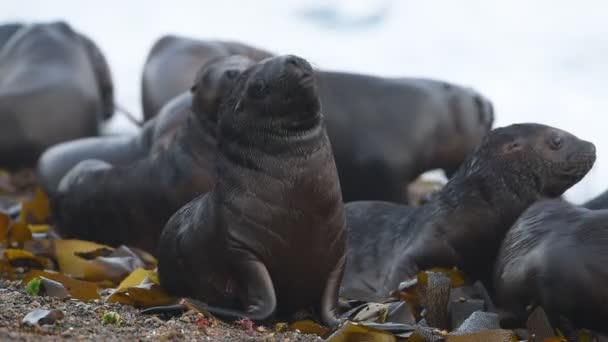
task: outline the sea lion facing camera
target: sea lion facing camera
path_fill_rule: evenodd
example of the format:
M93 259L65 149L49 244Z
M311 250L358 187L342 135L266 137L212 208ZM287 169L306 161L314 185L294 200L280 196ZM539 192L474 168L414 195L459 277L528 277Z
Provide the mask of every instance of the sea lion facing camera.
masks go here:
M511 310L518 318L527 318L526 307L531 304L541 305L552 322L558 327L566 321L578 328L597 329L607 333L606 318L608 314L608 271L606 267L608 260L608 210L592 210L576 207L562 200L547 200L535 204L523 213L506 235L496 261L495 274L495 285L498 303L505 308Z
M364 300L374 300L387 297L391 291L396 290L399 283L415 275L420 271L434 267L458 267L473 278L480 279L489 287L491 281L493 264L502 239L510 227L526 208L542 197L557 197L583 178L595 162L595 149L594 145L556 128L538 124L516 124L491 131L444 187L432 196L427 203L417 209L381 202L355 202L347 204L345 208L349 230L347 249L347 264L340 296Z
M45 148L60 142L98 134L100 121L111 116L114 110L112 79L105 59L95 44L83 35L76 32L64 22L54 22L24 26L11 34L0 50L0 132L0 166L14 168L34 165L39 155Z
M37 165L37 180L48 195L52 197L56 194L58 184L68 171L80 162L89 159L98 159L115 166L124 166L147 157L151 153L167 148L173 141L179 127L183 125L190 114L194 105L196 110L210 116L212 123L218 119L216 115L221 95L227 92L237 74L247 66L254 63L251 59L241 56L232 56L227 58L214 60L198 71L195 80L195 87L177 96L166 104L155 118L145 123L141 130L134 135L85 138L58 144L45 151L40 158ZM196 92L197 102L193 104L192 92Z
M329 140L324 127L311 67L307 61L288 55L269 59L251 67L242 74L221 112L215 187L211 192L189 203L172 216L162 233L159 249L159 277L161 285L172 295L191 297L208 303L206 310L215 315L231 319L246 317L256 321L264 321L275 313L284 318L299 310L313 308L325 324L332 326L337 324L335 313L338 301L338 289L344 265L345 223L340 187Z
M157 40L153 45L146 60L142 77L142 104L144 119L148 120L157 115L158 111L170 100L187 89L193 84L196 71L209 62L219 57L226 57L232 55L242 55L256 61L272 56L271 53L235 42L221 41L201 41L174 35L166 35Z
M150 152L148 156L125 166L111 167L103 161L87 160L76 165L61 181L56 198L51 200L57 219L58 230L63 235L113 245L125 244L141 248L154 253L162 229L168 218L178 209L196 196L207 192L213 187L216 146L216 124L217 115L206 111L207 107L200 108L198 99L205 90L198 86L193 89L192 111L188 114L187 119L176 131L172 142ZM234 68L246 68L251 61L244 59L242 64L236 63L222 69L219 87L228 91L240 71L234 72ZM201 74L204 79L206 72L214 73L218 71L212 66L208 66ZM220 90L219 97L223 96Z

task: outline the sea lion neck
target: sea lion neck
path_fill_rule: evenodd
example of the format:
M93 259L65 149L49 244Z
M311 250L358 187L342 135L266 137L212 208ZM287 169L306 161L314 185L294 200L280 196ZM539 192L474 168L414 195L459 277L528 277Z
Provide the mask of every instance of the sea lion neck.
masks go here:
M191 151L193 155L197 155L204 158L208 158L215 155L215 151L217 147L217 124L209 120L201 119L201 116L190 113L186 120L186 124L181 126L175 137L176 141L182 149Z
M321 138L326 135L323 116L319 113L298 121L281 119L261 118L255 122L236 120L230 120L230 122L221 122L218 139L219 143L219 149L225 153L247 159L257 158L262 159L275 156L300 158L311 155L324 146L326 140ZM227 140L231 143L223 143Z
M489 259L480 260L479 255L496 255L501 240L509 228L526 209L540 197L536 191L514 189L514 183L526 188L528 182L522 178L520 183L515 182L512 178L500 176L506 172L500 172L491 166L467 173L465 167L461 168L439 193L434 195L431 200L416 211L410 224L420 230L431 229L429 225L442 232L437 239L445 241L446 247L460 258L456 265L449 263L453 262L448 253L440 257L429 258L422 256L415 258L420 269L440 266L450 267L457 266L476 278L486 282L493 262ZM461 234L466 230L469 234ZM471 248L472 244L478 247Z

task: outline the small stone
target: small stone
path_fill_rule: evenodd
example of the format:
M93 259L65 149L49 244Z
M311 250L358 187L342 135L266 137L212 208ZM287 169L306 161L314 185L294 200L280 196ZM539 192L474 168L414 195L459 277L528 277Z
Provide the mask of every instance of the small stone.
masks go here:
M184 316L181 317L180 320L181 321L185 323L191 323L191 320L189 316L184 315Z
M32 301L30 304L32 307L37 308L41 306L41 304L40 303L36 301Z
M30 325L32 326L37 325L54 324L55 322L64 318L63 312L56 310L49 310L37 309L30 312L23 318L22 323L24 325Z

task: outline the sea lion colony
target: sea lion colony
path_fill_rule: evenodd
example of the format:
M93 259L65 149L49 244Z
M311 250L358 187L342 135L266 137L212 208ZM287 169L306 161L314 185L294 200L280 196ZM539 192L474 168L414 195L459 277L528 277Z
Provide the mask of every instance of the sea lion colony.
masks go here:
M606 330L598 317L606 318L605 308L592 305L607 302L606 277L600 266L608 247L602 233L607 217L600 197L583 210L556 198L583 178L595 161L595 146L562 130L539 124L527 123L492 129L494 114L490 101L471 89L433 80L400 78L396 79L314 70L304 58L270 52L236 42L202 41L173 36L161 37L148 56L142 82L144 111L147 122L135 136L98 137L98 123L113 114L113 86L109 68L96 44L63 22L26 25L20 23L0 25L0 70L20 70L0 79L0 123L0 161L5 168L37 164L38 179L50 196L55 223L60 234L114 245L127 244L143 248L158 255L161 285L174 295L192 297L209 305L209 312L231 319L247 317L260 321L292 314L298 310L311 307L323 325L338 325L338 295L366 301L383 299L418 272L434 267L457 267L484 283L498 303L518 320L525 320L528 306L542 304L553 324ZM405 186L424 171L441 167L451 179L419 207L407 206ZM39 53L59 59L38 63L32 57ZM31 93L20 87L25 81L43 90ZM41 108L60 108L58 112L39 113ZM47 67L48 73L27 71Z

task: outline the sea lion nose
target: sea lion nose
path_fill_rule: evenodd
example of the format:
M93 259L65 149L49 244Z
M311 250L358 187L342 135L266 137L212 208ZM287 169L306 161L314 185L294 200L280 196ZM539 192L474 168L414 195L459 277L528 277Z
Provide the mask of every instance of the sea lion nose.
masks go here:
M297 56L291 55L286 55L283 62L286 68L294 70L298 70L298 71L303 73L304 74L308 74L312 72L312 68L310 64L305 60L304 59Z
M285 57L285 63L287 66L296 67L300 67L302 63L301 64L301 60L299 57L291 55L289 55Z
M589 150L590 150L590 154L596 154L596 148L594 144L590 142L589 145L590 145Z

